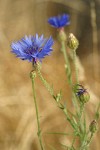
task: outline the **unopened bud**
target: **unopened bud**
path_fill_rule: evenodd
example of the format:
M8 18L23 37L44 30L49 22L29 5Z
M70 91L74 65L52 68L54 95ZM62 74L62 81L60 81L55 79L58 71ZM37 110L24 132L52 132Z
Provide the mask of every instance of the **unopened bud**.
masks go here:
M67 45L70 49L75 50L78 48L79 43L76 37L71 33L70 33L67 39Z
M97 124L96 120L93 120L90 125L89 128L90 132L95 133L97 130Z
M74 87L74 90L75 94L78 98L80 102L84 104L89 101L90 97L89 93L87 91L82 85L78 84L77 83Z
M61 99L61 97L60 93L58 93L56 99L58 103Z
M54 95L54 99L58 102L61 100L62 96L61 90L58 94L57 93L55 97Z
M32 79L36 78L36 73L33 69L30 73L30 78L32 78Z

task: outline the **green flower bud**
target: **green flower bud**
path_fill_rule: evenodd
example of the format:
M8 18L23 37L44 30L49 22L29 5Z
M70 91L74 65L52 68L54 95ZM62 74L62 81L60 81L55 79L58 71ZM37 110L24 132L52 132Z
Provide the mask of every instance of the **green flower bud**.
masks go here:
M79 100L83 103L87 103L89 101L90 97L89 93L86 91L84 93L79 96Z
M75 36L71 33L70 33L67 39L67 45L70 49L75 50L78 48L79 43Z
M95 133L97 130L97 124L96 120L93 120L90 125L89 128L90 132Z
M84 104L89 101L90 97L90 95L89 94L83 86L79 84L76 84L73 89L74 89L75 94L79 100L79 102Z
M36 78L36 73L33 69L30 73L30 78L32 78L32 79Z

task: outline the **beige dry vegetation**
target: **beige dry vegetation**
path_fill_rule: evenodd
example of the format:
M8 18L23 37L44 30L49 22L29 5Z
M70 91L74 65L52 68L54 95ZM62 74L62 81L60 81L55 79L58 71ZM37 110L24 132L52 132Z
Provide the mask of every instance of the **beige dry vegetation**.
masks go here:
M93 71L92 50L91 33L89 20L90 18L89 10L87 5L85 2L76 0L71 2L69 2L62 0L27 0L0 0L0 150L38 150L39 148L37 137L37 126L36 121L35 110L32 96L32 92L30 76L30 72L32 68L31 64L27 62L16 58L10 52L10 45L13 40L17 40L26 35L38 33L39 35L44 34L48 36L52 34L56 42L52 55L44 60L42 66L42 71L45 77L48 81L54 85L55 93L62 89L64 102L66 101L69 108L73 109L72 104L71 106L70 94L68 86L66 80L64 68L64 62L62 54L60 51L59 43L57 42L55 29L52 29L47 23L47 18L55 14L55 15L61 12L66 12L71 14L71 26L67 28L67 32L72 32L80 38L80 46L78 52L80 60L78 64L80 69L80 79L83 84L88 88L91 94L91 99L89 103L86 108L87 114L87 118L88 122L93 120L93 113L99 100L100 92L99 90L100 86L100 79L93 79ZM40 113L41 117L40 119L43 132L44 133L52 131L71 131L71 130L66 122L65 118L61 111L57 107L54 101L43 86L41 82L37 76L36 83L36 89L39 108ZM46 144L46 150L50 149L49 145L57 146L58 144L57 150L62 150L58 142L66 143L70 143L70 139L66 137L43 134L44 141ZM100 136L98 132L95 136L91 145L91 150L100 150L100 144L99 140ZM99 0L98 2L99 6L100 6ZM83 20L80 18L83 17ZM98 29L98 33L100 32ZM99 30L99 24L98 27Z

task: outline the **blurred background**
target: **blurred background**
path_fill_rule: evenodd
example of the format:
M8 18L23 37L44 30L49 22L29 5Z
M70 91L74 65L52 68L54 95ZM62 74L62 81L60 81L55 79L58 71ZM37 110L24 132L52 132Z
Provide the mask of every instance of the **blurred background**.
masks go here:
M44 59L42 65L42 72L45 77L54 87L56 94L61 88L63 93L63 101L67 104L70 109L73 109L71 102L70 94L68 85L66 79L64 67L64 60L61 52L59 43L57 40L57 34L56 29L52 28L47 22L48 17L54 16L59 14L66 13L70 14L70 18L71 22L70 26L65 28L66 33L72 32L78 39L80 43L77 53L81 64L80 69L80 82L82 82L89 91L92 98L86 108L87 118L88 122L92 121L99 101L100 93L100 62L99 64L100 54L99 48L100 46L100 0L57 0L0 0L0 150L39 150L39 146L37 138L37 126L36 121L35 110L32 96L33 96L32 92L30 76L30 71L32 70L32 66L29 62L18 59L10 52L11 50L10 46L11 42L18 40L25 35L35 35L37 32L39 35L44 34L46 38L52 35L55 41L54 50L51 56ZM41 118L40 118L45 146L47 150L51 149L50 144L58 149L57 150L63 149L59 143L70 144L70 140L67 136L49 135L45 133L50 132L58 132L71 131L69 125L66 121L63 113L59 110L54 101L40 81L37 76L36 81L37 82L36 87L37 97ZM91 146L90 150L100 150L100 131L98 131L94 137Z

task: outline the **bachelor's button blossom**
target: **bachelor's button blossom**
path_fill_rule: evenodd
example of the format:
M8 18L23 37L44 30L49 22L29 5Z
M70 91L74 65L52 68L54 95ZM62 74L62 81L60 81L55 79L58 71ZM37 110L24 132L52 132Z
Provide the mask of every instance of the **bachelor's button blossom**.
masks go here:
M21 40L14 42L12 42L11 47L12 48L11 52L15 54L18 57L23 60L28 60L30 62L36 63L37 60L41 61L46 55L50 55L50 53L52 50L52 46L54 42L53 41L52 37L48 38L49 39L44 39L43 35L42 35L39 37L37 33L36 36L26 36L21 39Z
M51 16L48 20L48 23L52 26L56 28L61 28L70 24L69 17L69 15L67 14L62 14L64 15L60 15L52 17Z

